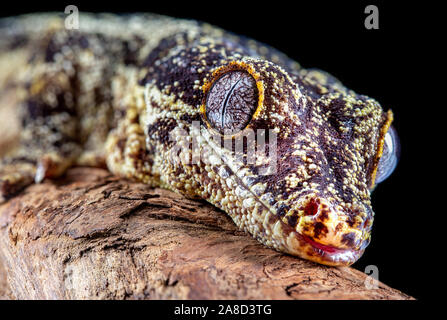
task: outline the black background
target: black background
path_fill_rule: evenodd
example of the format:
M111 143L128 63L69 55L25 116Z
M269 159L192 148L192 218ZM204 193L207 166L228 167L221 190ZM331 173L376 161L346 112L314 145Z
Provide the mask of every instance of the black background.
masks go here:
M426 111L430 106L425 99L428 91L422 90L422 84L432 81L424 74L426 67L425 49L434 30L429 28L425 19L427 11L438 9L395 2L393 6L385 1L321 2L310 4L274 1L258 2L210 1L201 3L191 2L154 1L103 3L88 1L72 1L56 4L38 2L34 4L19 5L15 8L2 8L1 15L5 16L38 11L63 11L67 4L77 5L80 11L107 12L132 12L147 11L178 17L202 20L236 33L248 36L277 48L296 60L304 67L316 67L331 73L356 92L368 95L378 100L385 109L391 108L395 116L394 125L400 137L402 149L400 163L391 177L377 187L372 196L374 210L376 214L371 243L364 255L353 267L364 272L367 265L376 265L379 270L379 279L386 284L417 298L427 297L430 291L424 285L432 281L423 267L438 263L437 257L429 253L431 235L426 231L433 227L427 220L430 214L427 203L431 201L424 193L431 187L421 181L431 171L427 169L428 162L420 161L430 155L425 136L427 130L424 126L430 127L425 118ZM364 26L365 6L374 3L379 9L379 30L367 30Z

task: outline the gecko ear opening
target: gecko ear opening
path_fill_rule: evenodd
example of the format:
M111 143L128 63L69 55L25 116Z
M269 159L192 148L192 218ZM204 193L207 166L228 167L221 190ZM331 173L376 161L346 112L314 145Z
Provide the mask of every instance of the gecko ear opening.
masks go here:
M383 152L378 164L376 178L375 182L376 184L381 182L388 178L394 170L399 160L400 156L400 144L398 136L396 130L391 125L385 136L384 141Z
M230 71L224 74L214 82L208 93L206 100L206 116L210 126L220 133L225 134L229 132L233 133L242 130L247 126L256 110L258 102L258 90L255 79L246 71L238 70Z

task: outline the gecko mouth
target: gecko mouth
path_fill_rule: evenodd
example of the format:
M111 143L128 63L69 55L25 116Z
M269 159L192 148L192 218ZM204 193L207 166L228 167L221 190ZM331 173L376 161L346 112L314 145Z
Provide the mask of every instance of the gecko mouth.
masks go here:
M339 248L329 245L322 244L315 241L309 237L304 235L301 235L304 241L315 249L324 254L334 254L341 253L347 251L354 251L350 249L343 249Z
M326 262L323 264L336 265L349 265L357 261L362 254L364 250L358 250L351 248L346 248L344 249L329 245L322 244L305 235L300 235L300 238L308 245L313 249L312 254L313 257L309 259L321 263L322 261Z

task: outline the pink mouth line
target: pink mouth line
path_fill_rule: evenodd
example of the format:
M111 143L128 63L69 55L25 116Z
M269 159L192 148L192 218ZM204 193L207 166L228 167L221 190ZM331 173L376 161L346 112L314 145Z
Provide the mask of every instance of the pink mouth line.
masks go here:
M343 253L349 251L353 251L355 250L347 249L341 249L333 246L327 245L322 244L315 241L309 237L304 235L301 235L302 239L307 243L313 247L314 248L319 250L316 251L321 251L330 255L333 254Z

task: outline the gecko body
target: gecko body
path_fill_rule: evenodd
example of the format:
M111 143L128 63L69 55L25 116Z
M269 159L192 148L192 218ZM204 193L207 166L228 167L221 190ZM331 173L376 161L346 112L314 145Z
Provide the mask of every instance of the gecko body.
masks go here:
M5 201L29 184L62 175L69 167L77 165L105 166L114 174L172 190L191 198L204 199L227 213L238 226L269 247L326 265L350 265L360 257L369 243L373 217L370 198L371 190L392 171L397 160L397 136L390 125L393 118L391 111L384 112L377 101L346 88L336 79L323 71L303 68L284 54L263 44L197 21L181 20L151 14L119 15L80 14L79 30L65 30L64 17L56 14L43 14L0 19L0 108L13 110L20 134L2 155L0 171L0 195Z

